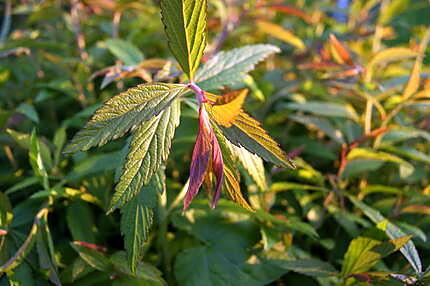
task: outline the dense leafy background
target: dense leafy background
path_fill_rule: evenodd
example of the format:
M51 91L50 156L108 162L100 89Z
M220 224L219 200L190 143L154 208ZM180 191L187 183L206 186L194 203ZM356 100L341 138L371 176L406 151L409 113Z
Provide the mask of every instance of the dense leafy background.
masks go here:
M297 166L295 170L273 167L246 153L237 163L242 174L241 189L256 212L251 212L223 198L215 210L210 209L204 194L192 203L188 211L182 214L182 203L197 126L197 115L189 101L182 101L180 124L175 133L165 171L156 174L142 192L118 211L107 214L126 148L140 148L125 137L89 151L63 155L64 146L104 101L138 84L154 81L174 84L187 78L172 57L161 19L159 1L114 1L110 0L32 1L5 0L0 3L0 146L0 285L44 285L48 284L105 285L357 285L426 285L429 264L430 204L430 113L429 48L430 2L426 0L282 1L208 0L207 36L208 46L203 57L206 64L197 70L197 59L179 63L201 86L218 94L244 87L250 88L245 107L293 157ZM162 129L165 116L177 116L174 111L162 112L153 123ZM170 140L159 147L167 158ZM249 74L257 60L268 57ZM129 261L139 262L136 269L129 269ZM193 36L193 28L180 32ZM169 41L173 49L182 43ZM251 54L249 44L273 44L254 46ZM191 53L200 54L198 44ZM179 12L168 6L172 14ZM178 102L168 108L177 109ZM77 143L90 146L92 142Z

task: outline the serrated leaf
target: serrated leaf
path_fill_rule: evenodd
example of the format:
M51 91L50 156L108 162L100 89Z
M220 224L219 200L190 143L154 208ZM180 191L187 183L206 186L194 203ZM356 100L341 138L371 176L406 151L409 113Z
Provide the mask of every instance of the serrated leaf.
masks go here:
M169 48L179 63L185 73L192 81L194 74L198 67L206 45L206 30L207 4L207 0L161 0L161 6L162 20L165 27L165 31L168 39Z
M392 239L395 239L406 236L404 232L394 224L388 221L381 213L365 204L362 202L351 196L347 196L350 201L357 207L362 210L365 215L375 224L381 229L385 231L388 236ZM418 274L422 272L422 263L417 250L413 241L409 240L400 250L403 255L408 261L415 271Z
M368 237L359 237L352 240L345 255L342 267L342 275L346 277L352 274L364 272L368 270L380 260L386 256L398 250L410 240L411 236L403 236L386 242L382 242Z
M252 153L256 154L264 159L277 165L294 167L293 163L288 158L286 154L281 150L279 146L267 133L261 126L259 122L254 119L241 109L248 90L241 90L243 91L231 93L223 96L216 96L207 92L207 97L214 104L206 104L207 111L211 118L221 129L223 133L231 143L239 147L243 147ZM226 113L230 113L227 117Z
M243 104L248 93L248 89L242 89L244 90L235 91L225 94L222 96L218 96L207 93L206 94L209 100L214 100L213 104L205 104L209 110L212 119L219 125L227 127L231 127L234 120L240 113L242 109Z
M76 134L72 140L66 147L64 152L69 153L81 150L85 151L94 146L101 146L113 139L119 138L129 131L135 128L141 123L149 120L160 113L164 109L171 104L173 100L185 92L187 89L185 85L177 84L153 83L139 85L107 100L103 106L99 108L83 129Z
M237 172L236 159L229 146L229 143L218 128L217 126L213 126L215 134L218 140L221 150L223 157L224 166L223 167L224 176L223 191L227 194L230 199L236 203L249 211L253 211L253 208L251 206L243 196L241 192L240 185L240 174Z
M157 172L149 185L143 187L138 194L121 209L121 232L124 237L125 248L127 253L128 263L132 272L135 272L137 265L143 254L144 242L149 238L149 232L153 222L154 212L157 202L157 194L163 191L162 185L158 184L160 177Z
M259 30L271 36L291 45L301 51L305 50L305 45L302 40L298 37L292 32L277 24L276 24L269 22L260 20L258 21L257 22L257 26Z
M252 153L257 155L267 161L279 166L295 168L293 163L279 146L277 142L272 139L265 130L261 127L260 123L243 111L234 119L231 127L227 128L227 127L220 126L223 133L231 143L239 147L243 147Z
M259 188L264 191L268 189L268 186L266 178L265 171L262 159L258 156L250 152L242 147L238 147L232 144L230 146L233 152L238 159L240 163L254 181Z
M366 72L365 79L368 83L372 80L374 70L377 65L385 64L390 62L409 58L418 56L418 53L408 48L398 47L393 47L395 48L390 48L383 50L375 55L370 61L367 66L367 70Z
M134 133L130 146L129 152L121 175L111 202L110 212L126 203L140 190L142 186L146 185L154 174L168 157L173 136L176 128L179 124L180 116L180 100L175 100L169 107L164 110L157 116L139 126Z
M269 55L280 52L279 48L275 46L266 44L259 44L257 45L250 45L228 51L223 51L218 53L208 61L197 71L195 80L202 89L211 90L235 83L241 81L245 74L254 69L255 65L269 56Z
M145 59L143 55L138 48L131 43L120 39L109 39L105 41L107 47L112 54L126 65L129 66L137 65Z

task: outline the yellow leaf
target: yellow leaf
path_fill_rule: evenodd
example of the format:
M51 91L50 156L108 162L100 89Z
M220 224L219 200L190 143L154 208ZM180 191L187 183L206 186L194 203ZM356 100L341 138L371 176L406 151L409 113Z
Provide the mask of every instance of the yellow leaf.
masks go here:
M298 37L288 30L279 25L264 21L257 21L257 26L259 30L273 37L283 41L297 48L301 51L305 50L305 46L302 40Z
M235 91L226 94L222 96L218 96L211 94L207 94L208 99L214 103L212 104L210 103L206 104L207 110L213 120L218 124L226 127L230 127L235 117L239 115L248 92L248 90L244 89L243 90Z
M230 199L244 208L250 211L254 211L254 210L242 195L238 178L230 168L226 166L224 166L224 191L226 192Z
M417 57L418 53L408 48L397 47L395 48L389 48L382 51L376 54L370 61L367 66L366 76L365 78L366 82L370 82L372 79L374 70L376 66L403 59L411 58L412 57Z
M407 99L415 93L417 92L419 87L422 67L422 63L424 55L425 50L430 39L430 29L428 29L423 38L420 44L419 49L419 53L414 64L412 71L407 84L403 93L403 99Z

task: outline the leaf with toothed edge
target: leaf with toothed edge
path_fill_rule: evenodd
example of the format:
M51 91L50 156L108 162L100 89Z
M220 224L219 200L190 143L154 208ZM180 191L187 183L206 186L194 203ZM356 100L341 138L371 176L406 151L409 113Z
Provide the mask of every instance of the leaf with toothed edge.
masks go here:
M160 113L164 109L171 104L173 100L187 91L186 86L181 84L150 83L139 85L107 100L103 106L99 108L82 130L78 132L64 150L64 153L70 153L78 151L85 151L94 146L101 146L111 140L116 139L135 128L141 123L149 120Z
M132 198L145 185L149 182L153 175L160 167L167 158L169 154L172 139L176 128L179 124L180 118L180 100L174 100L172 104L157 116L139 126L135 132L131 141L128 155L121 174L120 179L115 189L109 212L113 211L114 209L122 206Z
M234 92L223 96L219 96L208 93L206 95L209 100L215 104L206 104L208 113L213 121L217 123L225 137L233 144L238 147L242 147L265 160L273 163L278 166L295 168L294 164L280 147L278 143L272 139L266 131L261 127L260 123L244 112L241 108L244 101L242 97L246 96L246 90L239 92ZM223 118L223 110L228 110L230 114L234 114L234 117L229 116L227 122L225 115Z
M168 44L170 49L185 73L192 80L195 72L198 67L206 45L206 34L207 0L162 0L161 5L162 21L165 27L165 31L168 39Z
M279 53L280 49L275 46L267 44L259 44L255 45L250 45L228 51L223 51L218 53L208 61L197 71L195 80L202 89L211 90L235 83L242 80L243 76L250 71L254 69L255 65L269 56L275 53Z
M161 168L153 177L149 184L141 188L139 193L121 209L121 219L120 226L123 237L129 265L132 272L136 271L137 264L143 255L144 242L148 239L150 229L153 223L154 211L157 205L158 193L162 192L164 188L163 176L164 172L164 168Z
M223 171L224 173L224 178L223 191L227 194L230 199L242 207L250 211L255 211L243 196L241 192L240 185L240 175L237 170L236 161L236 157L231 151L229 144L227 140L223 135L220 129L214 124L212 124L215 134L217 138L223 155L224 165Z

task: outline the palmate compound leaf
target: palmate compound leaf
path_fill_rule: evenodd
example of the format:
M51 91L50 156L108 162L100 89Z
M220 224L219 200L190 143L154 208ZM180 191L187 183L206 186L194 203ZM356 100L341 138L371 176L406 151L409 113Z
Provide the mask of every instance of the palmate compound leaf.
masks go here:
M243 148L267 161L271 162L278 166L295 168L294 164L280 147L278 143L272 139L266 131L261 127L260 123L244 112L241 108L243 101L239 98L246 96L248 90L241 91L222 96L218 96L208 93L206 95L210 101L216 103L213 105L207 104L207 110L212 119L218 124L224 136L233 144ZM235 117L227 121L219 119L225 117L225 110L229 110L230 114L234 110Z
M137 126L142 122L147 121L154 117L171 104L173 100L188 90L185 85L177 84L155 83L144 84L139 85L111 98L102 105L96 112L82 130L77 133L72 140L66 147L64 153L70 153L75 152L80 150L85 151L94 146L99 146L103 145L109 141L120 137Z
M154 117L148 121L141 124L135 131L131 141L128 155L125 163L123 167L121 176L114 193L109 211L110 212L122 206L137 194L143 186L149 183L154 174L160 167L167 158L169 154L172 139L176 128L179 124L180 118L180 100L174 100L171 105L161 112L158 116Z
M120 224L121 232L124 237L124 241L128 263L132 272L135 272L137 265L143 254L144 243L148 238L150 229L153 222L154 210L157 205L158 192L159 193L163 192L164 188L164 170L162 167L152 178L149 184L141 188L139 193L121 209L121 220Z
M208 61L197 71L195 80L202 89L211 90L222 87L222 86L232 84L242 80L243 76L250 71L254 69L255 65L269 56L269 55L280 52L279 48L275 46L267 44L259 44L255 45L250 45L228 51L223 51L218 53Z
M168 40L169 47L171 51L187 76L192 80L195 72L198 67L206 45L206 34L207 0L161 0L161 6L162 20Z

